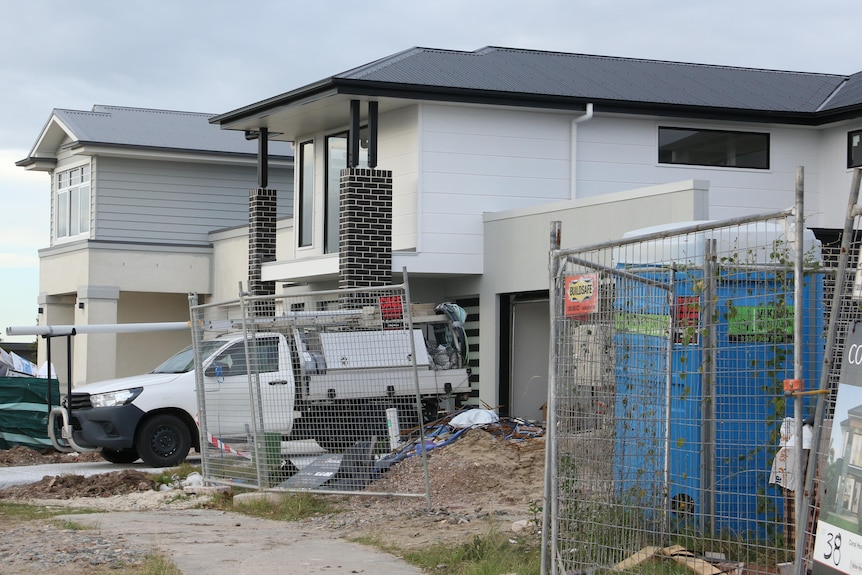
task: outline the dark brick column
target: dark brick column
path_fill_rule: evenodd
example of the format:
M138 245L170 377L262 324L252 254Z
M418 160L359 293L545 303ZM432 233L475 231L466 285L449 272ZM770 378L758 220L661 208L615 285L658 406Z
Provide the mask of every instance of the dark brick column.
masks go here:
M392 276L392 171L363 168L348 168L342 170L340 183L339 288L344 289L390 285Z
M257 188L250 191L249 198L249 246L248 291L250 295L274 295L275 281L261 281L261 267L264 262L274 261L276 257L276 189ZM275 307L269 306L260 306L254 310L256 315L272 315Z

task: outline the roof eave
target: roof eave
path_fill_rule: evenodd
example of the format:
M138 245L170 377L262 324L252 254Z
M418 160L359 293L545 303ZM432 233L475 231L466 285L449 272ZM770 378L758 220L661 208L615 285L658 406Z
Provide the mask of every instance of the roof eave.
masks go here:
M83 150L113 150L127 152L122 155L128 155L128 153L141 152L151 155L155 154L166 155L198 156L202 157L243 158L257 162L257 152L231 152L182 148L128 144L109 143L94 141L76 141L68 147L84 154ZM268 158L273 161L293 162L295 156L287 155L269 154Z
M29 171L41 171L48 172L53 170L56 166L57 162L57 158L43 158L30 156L26 158L15 162L16 166L24 168Z
M304 86L295 90L272 97L231 111L211 117L208 123L219 124L223 128L230 124L250 118L283 107L294 105L298 102L312 101L319 98L326 97L332 90L335 83L333 78L327 78L316 83Z

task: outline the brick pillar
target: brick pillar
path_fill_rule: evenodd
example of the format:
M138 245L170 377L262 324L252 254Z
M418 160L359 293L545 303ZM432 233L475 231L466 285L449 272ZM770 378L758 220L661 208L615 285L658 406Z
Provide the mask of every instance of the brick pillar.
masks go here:
M344 289L390 285L392 276L392 171L363 168L347 168L341 171L340 187L339 246L339 288Z
M261 267L264 262L275 261L276 255L276 189L255 188L249 192L249 228L248 293L253 296L274 294L275 282L271 281L261 281ZM255 315L272 315L274 311L274 305L263 305L255 307Z

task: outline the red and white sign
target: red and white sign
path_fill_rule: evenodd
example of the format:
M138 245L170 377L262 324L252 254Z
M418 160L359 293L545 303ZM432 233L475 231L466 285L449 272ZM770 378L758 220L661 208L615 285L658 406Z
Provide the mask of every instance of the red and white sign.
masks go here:
M567 277L565 281L565 317L578 319L584 317L597 311L598 307L599 291L598 274L583 274L585 275L571 276Z

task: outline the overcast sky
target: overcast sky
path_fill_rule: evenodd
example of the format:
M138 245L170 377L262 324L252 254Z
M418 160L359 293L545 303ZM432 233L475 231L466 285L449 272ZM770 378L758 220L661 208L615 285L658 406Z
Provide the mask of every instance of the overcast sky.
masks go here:
M858 0L726 0L722 2L655 0L428 0L301 1L155 0L142 1L84 0L79 2L2 0L0 12L0 200L0 339L17 340L5 336L6 326L36 325L38 286L38 250L49 245L49 179L45 173L24 171L13 163L26 157L54 108L89 110L96 104L217 113L226 112L415 46L471 51L489 45L519 48L849 75L862 70Z

